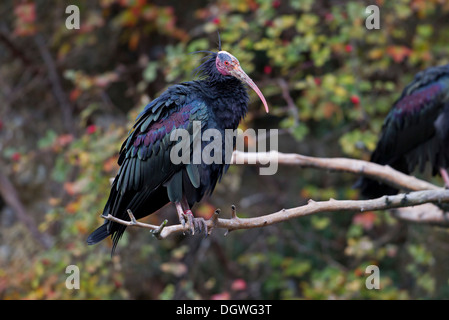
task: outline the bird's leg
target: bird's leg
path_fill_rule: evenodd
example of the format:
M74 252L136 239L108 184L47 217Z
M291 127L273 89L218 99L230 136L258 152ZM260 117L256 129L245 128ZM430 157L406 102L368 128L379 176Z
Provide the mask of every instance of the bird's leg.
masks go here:
M190 227L191 234L194 235L197 230L200 233L204 231L207 236L208 230L206 222L203 218L195 218L188 204L187 200L184 195L182 199L179 203L175 203L180 221L183 226L185 227L186 219Z
M445 187L448 188L449 188L449 175L446 169L444 168L440 168L440 173L442 177L445 184Z
M175 202L175 206L177 211L179 220L183 227L185 227L186 222L184 213L183 208L181 204L181 202Z

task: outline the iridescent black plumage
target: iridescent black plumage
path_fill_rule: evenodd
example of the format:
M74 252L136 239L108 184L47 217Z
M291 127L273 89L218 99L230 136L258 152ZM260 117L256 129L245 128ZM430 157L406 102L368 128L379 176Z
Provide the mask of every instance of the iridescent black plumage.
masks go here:
M103 212L104 216L110 215L125 220L129 220L127 209L131 210L136 219L149 215L171 201L175 203L181 201L181 197L185 197L190 208L205 195L212 193L216 184L229 166L224 161L220 164L173 164L170 158L170 151L175 143L169 139L171 131L178 127L193 133L192 125L194 121L201 121L201 131L211 128L219 130L222 134L224 144L225 129L236 129L240 121L246 115L249 97L246 89L241 81L233 76L221 74L216 67L217 53L210 52L210 56L198 69L200 79L171 86L157 98L147 105L137 118L132 130L122 146L118 162L120 169L113 183L110 195ZM113 252L126 226L105 219L105 223L92 233L87 240L88 244L94 244L111 235L113 240Z
M449 65L437 67L429 68L417 74L414 79L403 91L402 95L395 103L385 120L379 141L371 157L371 161L383 165L388 165L409 175L418 165L420 171L424 170L426 163L430 163L434 175L438 173L440 169L449 167ZM385 195L396 194L398 190L367 178L361 178L357 185L364 196L373 198Z

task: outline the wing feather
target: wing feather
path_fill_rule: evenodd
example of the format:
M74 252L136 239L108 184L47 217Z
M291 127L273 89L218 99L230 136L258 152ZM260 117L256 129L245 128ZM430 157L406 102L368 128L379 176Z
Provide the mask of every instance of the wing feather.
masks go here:
M170 151L175 143L169 139L171 132L175 129L185 129L192 135L194 121L202 121L202 128L206 127L209 116L209 110L204 102L188 89L189 82L171 87L159 97L147 105L141 113L137 116L136 121L121 147L118 162L120 168L114 180L110 195L102 214L110 214L121 219L130 220L126 210L131 210L136 218L138 219L150 214L164 205L170 200L175 201L180 201L182 196L184 171L188 170L188 175L193 188L199 187L199 174L197 168L192 166L187 169L185 164L174 164L170 159ZM101 241L108 235L112 235L114 250L125 229L123 225L110 221L106 221L104 226L97 229L87 241L91 244Z

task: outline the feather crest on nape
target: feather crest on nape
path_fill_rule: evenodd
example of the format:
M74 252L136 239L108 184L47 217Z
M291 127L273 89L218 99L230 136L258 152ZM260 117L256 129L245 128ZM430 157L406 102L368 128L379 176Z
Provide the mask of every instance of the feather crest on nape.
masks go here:
M193 69L192 73L194 77L202 78L206 78L212 75L213 74L213 70L212 69L215 65L215 61L217 54L216 52L215 52L203 50L202 51L198 51L193 53L203 52L208 53L210 54L200 59L200 61L206 60L204 62L194 69Z
M217 77L217 73L215 69L215 61L217 57L217 52L206 50L199 50L190 53L190 54L203 53L208 53L208 55L200 59L201 64L192 71L193 76L200 79L209 78L213 80ZM218 47L219 51L222 51L221 44L221 39L218 31L217 30L218 40Z
M218 30L217 29L218 43L219 41L218 46L218 50L221 51L222 51L221 44L221 40L220 35Z

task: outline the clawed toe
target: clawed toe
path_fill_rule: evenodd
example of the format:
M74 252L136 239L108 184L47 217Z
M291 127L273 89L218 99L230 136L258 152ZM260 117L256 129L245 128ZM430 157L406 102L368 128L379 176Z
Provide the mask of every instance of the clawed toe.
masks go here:
M208 230L206 222L203 218L194 218L193 214L192 214L191 210L187 210L182 216L181 223L185 228L186 223L188 224L190 231L190 232L193 236L196 233L200 233L205 232L206 236L208 234Z
M208 233L208 228L206 222L203 218L194 218L193 220L195 233L196 232L200 233L204 232L207 237ZM193 232L192 234L194 234Z

